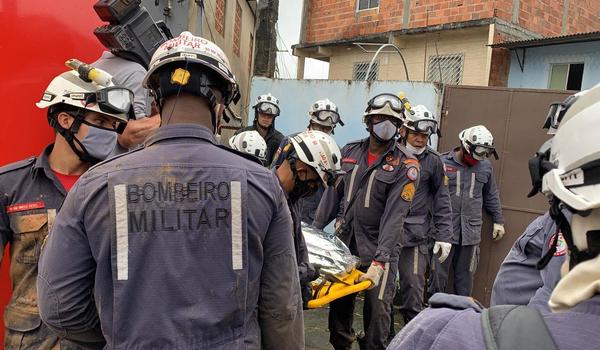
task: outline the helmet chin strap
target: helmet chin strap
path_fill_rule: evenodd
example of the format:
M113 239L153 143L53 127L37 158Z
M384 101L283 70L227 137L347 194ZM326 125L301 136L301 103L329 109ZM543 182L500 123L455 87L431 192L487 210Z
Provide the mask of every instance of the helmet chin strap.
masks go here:
M49 123L67 142L71 149L78 157L82 162L86 163L95 164L101 161L100 160L90 155L85 147L80 140L75 137L75 135L78 131L82 123L84 113L83 109L79 109L69 129L66 129L61 126L56 119L48 117ZM76 143L80 146L81 150L77 148Z
M567 244L569 252L569 268L571 269L579 263L595 258L598 254L598 246L595 246L585 251L580 250L574 243L573 234L571 224L562 211L560 207L561 202L554 197L550 209L550 214L552 218L556 223L558 228L557 233L561 232ZM554 240L553 243L548 252L537 264L537 268L540 269L544 268L549 262L555 252L558 239L558 235ZM597 236L599 232L592 231L593 235ZM590 232L587 232L588 240L589 241Z

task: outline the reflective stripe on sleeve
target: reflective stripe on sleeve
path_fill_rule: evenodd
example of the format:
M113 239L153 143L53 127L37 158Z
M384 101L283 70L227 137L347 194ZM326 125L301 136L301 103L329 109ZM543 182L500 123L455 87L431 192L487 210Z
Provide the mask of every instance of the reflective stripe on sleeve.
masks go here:
M116 241L117 257L117 280L128 280L128 227L126 187L125 184L122 184L114 186L115 206Z
M231 221L232 249L232 264L233 270L239 270L243 269L243 250L242 227L242 216L241 209L242 211L241 184L239 181L231 181Z

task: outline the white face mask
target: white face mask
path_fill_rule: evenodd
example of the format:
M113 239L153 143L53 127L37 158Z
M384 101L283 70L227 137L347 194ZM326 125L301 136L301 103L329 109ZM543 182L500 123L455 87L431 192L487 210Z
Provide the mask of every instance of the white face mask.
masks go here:
M375 124L372 127L373 132L377 137L383 141L389 141L397 134L398 130L397 126L393 122L389 120L385 120L385 121Z
M423 153L426 149L426 145L425 147L418 148L411 145L410 143L406 142L406 148L415 155L419 155Z

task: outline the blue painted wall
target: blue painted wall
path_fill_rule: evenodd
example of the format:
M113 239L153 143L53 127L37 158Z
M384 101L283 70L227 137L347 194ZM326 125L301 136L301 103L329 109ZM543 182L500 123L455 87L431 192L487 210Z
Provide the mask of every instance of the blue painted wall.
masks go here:
M522 73L514 50L511 51L511 64L509 73L508 88L529 88L548 89L551 68L551 64L560 63L584 63L584 72L582 84L582 89L588 89L600 83L600 41L595 42L578 43L528 48L526 50L525 64ZM520 58L522 55L522 49L518 51Z
M334 137L340 147L351 141L366 137L368 134L362 121L362 115L369 99L377 94L385 92L397 94L402 90L413 105L422 104L426 106L439 118L439 112L441 108L441 92L435 84L422 82L380 81L370 83L359 81L331 80L282 80L259 77L254 77L252 81L251 96L250 101L256 101L257 96L262 94L271 93L280 100L281 114L275 121L275 127L285 135L305 130L309 122L308 111L312 103L319 99L329 98L338 106L341 117L345 124L345 127L337 126ZM433 147L437 146L437 141L434 136L431 141ZM254 110L250 106L248 116L254 116ZM252 123L252 119L247 122Z

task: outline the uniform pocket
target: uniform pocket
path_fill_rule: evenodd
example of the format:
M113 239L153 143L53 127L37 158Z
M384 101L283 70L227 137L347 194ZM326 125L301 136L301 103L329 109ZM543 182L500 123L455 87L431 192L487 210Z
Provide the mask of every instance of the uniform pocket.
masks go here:
M47 235L47 227L48 217L47 213L38 213L40 214L20 215L13 215L10 219L10 226L14 234L14 239L13 246L16 262L23 264L37 264L40 254L43 241Z

